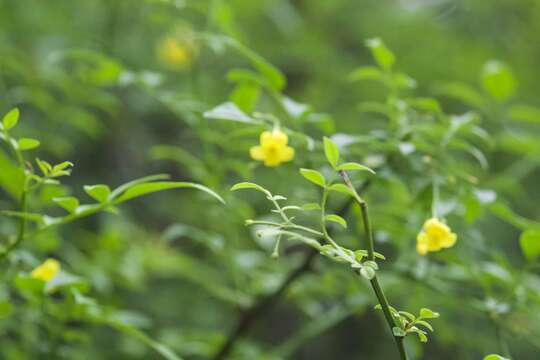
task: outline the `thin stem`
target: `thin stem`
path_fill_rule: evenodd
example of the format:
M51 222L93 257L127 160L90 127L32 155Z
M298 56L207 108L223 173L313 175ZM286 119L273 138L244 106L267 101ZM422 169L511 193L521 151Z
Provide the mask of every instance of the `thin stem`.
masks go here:
M439 186L436 178L434 174L433 177L433 181L432 206L432 216L433 218L437 218L437 203L438 205L440 195L439 194Z
M504 357L510 359L512 358L508 343L507 342L505 338L500 325L497 320L492 317L491 319L494 326L496 338L498 343L499 349Z
M243 312L234 328L212 359L215 360L221 360L227 358L237 342L250 328L260 317L269 311L271 307L279 301L281 297L293 283L303 275L309 272L312 267L313 261L317 258L318 252L313 249L309 249L304 258L301 264L286 277L278 288L273 292L267 295L261 297L250 307ZM353 202L349 199L335 212L342 217L348 212ZM360 187L361 191L367 189L372 182L366 181Z
M405 337L394 335L393 328L398 326L391 312L389 303L379 283L376 274L370 281L372 287L382 309L385 319L392 334L401 360L408 360L407 354L405 350L403 341ZM358 203L361 209L362 217L367 240L368 259L372 261L374 260L374 247L373 234L370 222L367 203L359 196L348 175L345 171L340 171L339 173L342 177L345 183L352 192L355 199Z
M294 229L304 231L322 237L323 233L320 232L310 228L295 224L282 224L274 222L268 221L256 220L253 220L249 221L250 226L251 225L265 225L277 227L284 229Z
M14 144L14 140L10 137L7 131L5 131L4 135L6 142L12 151L16 158L19 166L24 176L23 181L23 185L20 196L19 203L19 208L20 212L25 213L27 208L28 178L26 172L25 160L21 152L16 144ZM23 217L21 217L16 238L12 243L8 244L7 248L0 254L0 258L5 257L21 243L25 236L26 224L26 219Z
M322 199L321 204L321 225L323 237L326 241L336 249L340 254L341 255L346 256L343 251L341 247L332 239L326 227L326 206L328 195L328 189L325 187L323 191Z

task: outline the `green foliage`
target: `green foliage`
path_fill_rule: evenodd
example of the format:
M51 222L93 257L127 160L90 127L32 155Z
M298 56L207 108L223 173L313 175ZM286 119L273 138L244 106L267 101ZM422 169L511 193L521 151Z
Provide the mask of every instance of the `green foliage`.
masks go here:
M7 0L0 3L0 325L2 359L294 359L482 358L491 360L535 358L540 348L539 229L540 102L535 59L540 55L533 38L539 32L540 5L533 1L377 2L226 1L126 0L88 2ZM438 230L458 236L454 245L441 248L425 223L435 218ZM264 156L284 160L272 167L260 160L261 134L279 133L264 150ZM286 320L264 327L269 318ZM431 244L426 253L421 241Z

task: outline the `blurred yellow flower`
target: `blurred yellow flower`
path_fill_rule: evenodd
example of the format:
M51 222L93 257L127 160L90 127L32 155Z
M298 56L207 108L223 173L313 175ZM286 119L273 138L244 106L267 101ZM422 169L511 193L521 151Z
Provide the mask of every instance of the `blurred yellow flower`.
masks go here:
M49 258L43 263L37 267L31 272L31 277L39 279L45 282L52 280L57 274L60 270L61 267L59 262L55 259Z
M451 231L451 229L445 224L440 221L436 218L431 218L425 222L421 231L417 236L417 252L423 256L430 252L440 251L443 248L448 248L453 246L457 240L457 235Z
M278 166L283 162L287 162L292 160L294 156L294 149L286 144L288 144L288 136L280 130L275 129L272 132L268 131L263 132L260 136L260 145L251 147L250 151L250 155L254 160L263 161L266 166L271 167Z
M193 51L192 47L189 43L180 41L180 40L173 36L166 36L159 41L157 45L157 54L160 61L173 70L184 70L190 67L193 59Z

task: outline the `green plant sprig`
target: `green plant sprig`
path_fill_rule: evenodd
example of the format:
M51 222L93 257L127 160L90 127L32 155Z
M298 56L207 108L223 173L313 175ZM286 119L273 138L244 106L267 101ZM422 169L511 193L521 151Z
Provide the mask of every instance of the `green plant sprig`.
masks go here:
M245 225L262 225L270 228L256 232L260 236L267 232L277 236L276 249L282 237L299 240L315 249L324 256L340 263L347 263L352 269L370 282L386 321L392 333L401 359L408 359L403 342L406 335L416 333L422 342L427 341L427 333L417 325L433 330L431 326L425 319L438 317L438 314L426 308L422 309L419 318L405 311L398 311L390 305L378 280L376 273L378 269L377 258L384 259L383 255L376 252L374 248L373 235L366 201L359 195L348 176L347 171L355 170L375 172L362 164L354 163L339 163L339 150L336 144L328 138L324 138L323 142L325 155L332 168L342 177L344 184L328 182L320 172L312 169L300 169L301 175L309 181L323 189L320 204L299 206L291 205L282 207L278 201L287 200L284 196L274 195L268 190L257 184L246 182L235 184L230 190L252 189L263 193L272 203L274 207L273 212L280 215L282 222L262 220L247 220ZM331 192L341 192L352 196L360 206L367 240L366 245L366 250L362 249L354 251L341 246L331 237L327 229L327 222L336 223L346 228L347 221L338 215L326 213L327 200ZM309 210L320 210L320 231L295 223L294 218L287 215L288 210L302 211ZM320 244L322 239L326 244Z
M71 196L53 198L54 202L68 212L67 216L54 217L39 213L31 213L27 211L27 200L30 194L43 185L60 184L58 178L71 175L72 162L65 161L53 166L46 161L38 159L36 161L42 175L34 173L32 166L26 163L22 151L31 150L39 146L39 140L27 138L16 140L8 132L17 125L19 117L19 109L13 109L4 116L0 125L0 139L5 141L13 153L21 171L24 175L20 198L19 208L17 211L7 210L0 211L0 216L14 217L20 219L19 227L16 238L0 249L0 259L4 258L19 246L24 239L34 237L36 233L86 217L102 211L116 212L117 210L115 206L132 199L148 194L164 190L179 188L194 188L207 193L222 203L225 201L214 191L200 184L188 182L164 181L170 177L165 174L152 175L130 181L112 190L106 185L101 184L84 186L84 191L96 202L89 204L81 204L78 198ZM28 220L38 224L38 229L31 233L26 232Z

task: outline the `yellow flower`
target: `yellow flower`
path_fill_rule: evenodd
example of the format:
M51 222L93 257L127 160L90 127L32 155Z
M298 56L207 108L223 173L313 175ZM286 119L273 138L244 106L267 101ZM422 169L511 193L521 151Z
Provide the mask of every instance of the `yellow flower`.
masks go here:
M37 267L31 272L31 277L39 279L45 282L52 280L57 274L60 270L60 264L56 259L49 258L43 263Z
M268 131L263 132L260 136L260 145L251 147L250 151L250 155L254 160L263 161L266 166L272 167L280 165L283 162L287 162L292 160L294 156L294 148L287 146L288 142L288 136L280 130L275 129L272 132Z
M190 67L193 57L193 50L189 43L179 41L176 37L170 36L166 36L157 44L157 56L163 63L173 70L184 70Z
M451 231L451 229L445 224L440 221L436 218L431 218L425 222L421 231L417 236L417 252L423 256L430 252L438 251L444 248L452 247L457 242L457 235Z

